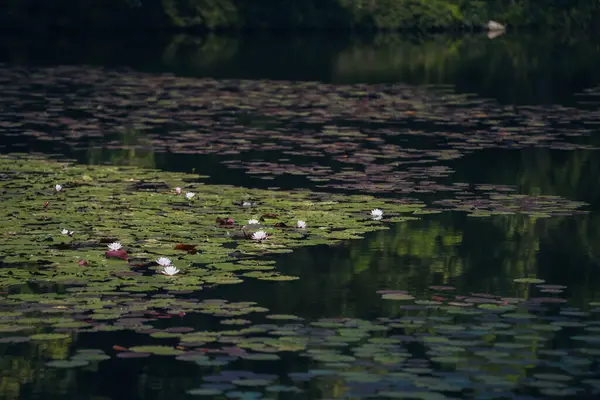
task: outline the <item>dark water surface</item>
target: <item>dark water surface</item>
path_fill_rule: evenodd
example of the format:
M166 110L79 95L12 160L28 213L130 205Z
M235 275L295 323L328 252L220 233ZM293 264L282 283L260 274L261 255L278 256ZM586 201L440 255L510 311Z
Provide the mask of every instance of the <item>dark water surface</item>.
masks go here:
M296 188L417 199L436 207L435 201L458 198L446 188L458 183L475 194L483 184L529 196L550 195L588 203L578 215L527 215L520 212L479 216L456 210L427 215L337 246L305 248L277 258L277 269L301 279L290 282L250 282L201 292L198 297L256 302L274 314L290 314L303 319L277 321L251 318L254 324L287 324L287 334L312 338L305 352L279 351L280 360L248 360L226 352L213 355L223 366L210 366L158 356L135 359L117 358L113 347L176 342L131 332L75 333L70 343L46 341L43 345L0 343L0 397L10 399L161 399L195 398L186 391L203 387L207 398L332 399L344 398L489 399L596 398L600 393L600 178L598 96L579 95L600 85L600 44L588 38L524 35L411 38L394 36L360 37L286 36L218 37L0 37L0 77L4 93L0 102L0 148L2 152L38 152L83 163L130 165L210 175L210 183L266 188ZM113 358L76 369L48 368L47 360L64 358L82 348L102 349ZM217 318L191 314L150 322L154 327L187 326L199 331L224 329ZM378 290L405 290L418 302L383 300ZM327 129L362 132L366 137L330 141ZM288 115L300 109L294 98L307 97L306 115L323 111L323 117ZM556 288L513 282L521 278L539 279ZM232 370L256 372L255 382L238 382L243 373ZM322 81L316 86L271 81ZM424 164L413 162L401 149L408 149ZM404 103L389 106L394 95ZM235 106L247 101L249 111ZM486 207L479 202L466 211Z

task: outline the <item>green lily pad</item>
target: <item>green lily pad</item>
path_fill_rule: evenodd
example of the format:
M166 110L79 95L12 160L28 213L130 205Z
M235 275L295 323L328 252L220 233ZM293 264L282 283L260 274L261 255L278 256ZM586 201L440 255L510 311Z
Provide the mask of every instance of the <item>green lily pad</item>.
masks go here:
M517 283L532 284L540 284L545 282L545 280L534 278L519 278L512 280Z
M223 393L223 391L218 389L198 388L196 389L192 389L187 391L186 393L190 395L197 396L208 396L212 397L213 396L217 396Z
M67 339L71 337L72 336L68 334L54 333L47 333L45 334L39 334L31 335L30 338L32 340L43 341L50 340L48 341L55 340L60 340Z
M382 299L387 300L395 300L399 301L412 300L414 299L414 297L410 295L402 293L385 293L383 294L382 295Z
M82 367L88 365L89 365L89 361L85 360L78 359L74 359L72 360L57 360L51 361L46 363L46 366L54 368L75 368Z
M183 354L183 351L167 346L133 346L128 349L133 352L144 353L148 353L156 355L179 355Z

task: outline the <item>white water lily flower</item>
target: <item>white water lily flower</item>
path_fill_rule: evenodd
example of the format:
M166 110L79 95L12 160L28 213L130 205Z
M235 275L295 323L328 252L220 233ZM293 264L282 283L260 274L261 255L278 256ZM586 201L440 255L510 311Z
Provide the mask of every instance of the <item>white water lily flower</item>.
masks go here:
M268 236L266 232L261 230L258 231L253 233L252 235L252 239L255 240L260 241L265 240Z
M195 193L191 192L187 192L185 195L185 196L188 200L192 199L195 195Z
M177 194L181 194L182 193L182 189L180 187L176 187L175 191L176 191Z
M298 220L297 223L297 228L305 228L306 226L306 222L301 220Z
M117 251L121 249L122 247L121 243L119 242L114 242L109 244L108 243L108 247L110 251Z
M168 276L172 276L181 271L176 268L177 267L171 266L166 266L160 272L160 273Z
M248 219L248 224L259 224L259 221L256 219L250 219L249 221Z
M68 233L70 232L66 229L62 229L61 232L61 234L66 235L70 234Z
M381 219L383 215L383 211L379 209L375 209L371 210L371 216L374 218Z
M171 265L171 261L169 258L163 257L161 257L156 260L156 263L163 267L167 267Z
M56 184L55 186L55 190L58 192L62 190L62 186L60 184Z

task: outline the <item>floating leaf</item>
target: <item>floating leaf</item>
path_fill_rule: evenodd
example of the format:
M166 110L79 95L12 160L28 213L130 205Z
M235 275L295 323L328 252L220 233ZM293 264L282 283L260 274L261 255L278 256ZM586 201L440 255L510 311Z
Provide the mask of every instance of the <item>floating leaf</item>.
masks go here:
M51 361L46 363L46 366L56 368L76 368L85 366L89 364L89 361L80 359L73 359L71 360L57 360Z
M134 346L129 348L130 352L141 353L148 353L156 355L178 355L183 354L183 351L167 346Z
M401 293L385 293L382 295L382 299L389 300L412 300L415 298L412 296L407 294Z
M31 335L29 339L39 341L52 340L60 340L67 339L71 337L72 336L68 334L54 333L48 333L44 334L39 334Z
M196 388L198 389L192 389L187 391L186 393L190 395L199 396L208 396L212 397L213 396L217 396L223 393L223 391L222 390L214 389L200 388Z
M517 283L534 284L540 284L545 282L545 281L541 279L531 278L519 278L512 280Z

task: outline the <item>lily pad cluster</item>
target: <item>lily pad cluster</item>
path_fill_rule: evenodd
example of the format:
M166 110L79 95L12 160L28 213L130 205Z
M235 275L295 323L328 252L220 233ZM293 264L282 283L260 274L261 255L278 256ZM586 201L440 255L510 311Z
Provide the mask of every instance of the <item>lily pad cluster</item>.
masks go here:
M477 195L466 194L458 196L454 199L434 200L433 204L439 205L454 210L467 212L474 217L483 217L493 215L507 215L518 213L535 217L566 216L578 214L587 213L587 210L580 210L587 205L587 203L567 200L558 196L532 196L510 193L503 193L495 191L490 188L488 191L484 191Z
M69 308L56 305L68 301L73 294L4 296L1 307L18 302L20 311L0 313L2 338L24 338L33 342L68 340L74 334L130 329L152 336L152 344L115 346L111 350L81 349L68 358L47 361L47 368L79 368L114 357L122 360L155 357L161 357L191 364L202 369L201 380L186 392L191 395L259 398L276 392L301 396L312 392L314 382L322 382L321 388L335 387L351 398L413 398L422 399L483 398L491 396L521 394L536 398L579 396L583 398L600 394L597 359L600 354L600 302L592 302L580 307L570 304L563 285L549 284L535 276L514 279L515 297L508 297L482 293L462 292L451 286L431 286L425 297L394 289L380 289L383 317L368 319L340 317L306 320L298 316L275 314L253 302L233 303L216 299L183 299L175 297L105 296L92 312L84 307ZM240 328L224 323L220 329L204 325L159 327L164 316L174 323L183 311L205 314L223 321L239 321ZM302 370L263 373L244 370L241 365L276 365L289 357L302 358L308 365ZM93 317L103 313L114 316L106 319ZM321 396L330 399L333 393L321 392ZM41 329L49 333L30 334ZM17 345L23 341L2 341ZM527 296L521 296L523 289L527 289ZM28 317L38 313L39 318Z
M0 160L0 190L4 206L0 214L0 266L0 285L5 287L33 283L66 285L68 291L93 295L116 293L151 293L201 290L205 286L235 284L249 278L276 281L295 279L273 270L273 261L264 257L289 252L300 246L337 243L345 239L358 238L366 232L387 228L382 222L371 218L371 208L385 208L387 221L400 221L416 217L410 215L422 208L423 204L407 204L378 200L368 196L347 196L312 193L308 191L288 192L244 189L228 186L203 185L197 176L131 168L77 166L30 157L2 156ZM174 276L156 274L167 259L182 272ZM197 194L191 200L174 191L174 186L191 188ZM256 240L256 231L267 232L260 240ZM297 226L297 220L308 221L302 228ZM61 182L61 191L54 190L55 182ZM247 224L248 219L256 219L257 223Z
M314 384L341 389L348 398L414 398L418 399L485 398L518 394L535 398L599 396L600 301L578 306L568 303L567 288L530 275L514 279L514 297L465 292L451 286L431 286L425 296L389 287L379 289L381 310L378 318L322 318L310 321L300 316L275 313L255 302L234 302L197 295L202 287L240 283L243 279L293 280L275 271L271 254L310 243L336 243L347 229L352 237L383 226L372 218L371 208L385 209L385 218L400 219L419 211L423 205L410 205L357 196L251 190L202 184L199 177L130 168L80 166L38 158L0 157L0 192L7 203L2 213L1 247L0 344L11 346L73 341L77 335L128 331L148 336L151 342L122 344L109 349L81 349L64 357L48 359L44 365L51 370L85 368L110 359L127 360L160 357L202 368L202 379L186 391L189 395L210 397L224 395L230 398L261 398L278 393L285 397L310 394ZM302 370L268 373L244 370L240 365L278 365L291 357L304 360L309 366ZM159 266L154 260L166 256L183 271L171 278L155 273ZM107 246L118 240L127 252L127 259L106 257ZM260 228L270 232L269 239L257 242L246 233ZM218 324L196 324L185 318L193 314L218 320ZM187 188L197 194L189 200L170 187ZM507 200L518 205L521 197L512 194L494 201ZM26 284L41 288L30 293L17 290ZM554 214L547 201L540 201L543 212ZM299 218L309 223L302 229L294 224ZM500 190L496 187L478 187L478 191ZM334 393L320 393L323 398L332 398ZM58 180L62 183L58 192L53 184Z
M454 172L447 162L473 152L491 148L518 149L534 147L566 150L595 148L585 140L595 129L599 115L597 110L558 106L537 107L504 105L469 94L458 94L448 85L418 87L401 84L330 84L312 82L266 81L200 79L142 73L131 70L113 70L74 66L33 68L1 66L0 83L4 89L0 107L0 133L46 143L54 142L77 148L88 148L90 141L107 149L150 149L157 153L218 155L224 167L244 170L249 176L270 181L285 177L304 178L306 183L317 189L356 191L371 193L414 194L465 190L440 180ZM133 140L119 138L125 127L135 133Z
M269 393L276 386L292 393L309 391L308 381L336 382L349 398L406 398L441 399L463 397L479 398L496 394L525 393L542 396L588 396L600 393L596 360L600 352L600 303L593 302L582 308L570 306L560 294L544 294L549 287L556 288L561 285L547 285L537 278L522 278L515 281L517 292L521 285L532 285L530 298L497 296L485 293L459 293L455 288L448 286L431 286L429 299L416 299L407 292L382 290L383 301L391 301L398 306L389 312L396 315L368 320L352 318L325 318L313 321L304 321L300 318L276 323L271 319L236 331L228 330L179 333L179 347L187 350L176 359L207 367L232 367L239 359L277 362L281 356L294 352L310 361L309 370L281 375L263 375L245 371L227 370L202 377L205 383L187 393L199 395L215 395L239 391L250 385L253 391Z

